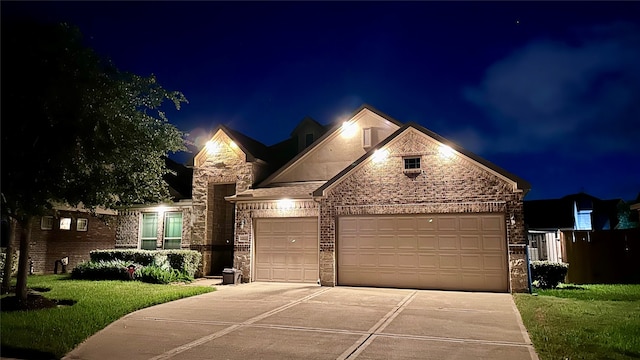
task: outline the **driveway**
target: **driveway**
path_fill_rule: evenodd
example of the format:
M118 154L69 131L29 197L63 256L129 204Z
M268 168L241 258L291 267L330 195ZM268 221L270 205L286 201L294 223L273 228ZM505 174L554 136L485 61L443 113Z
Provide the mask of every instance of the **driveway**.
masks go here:
M144 309L125 316L90 338L67 355L65 359L279 359L538 359L510 294L343 287L323 287L299 284L252 283L233 286L220 286L218 291Z

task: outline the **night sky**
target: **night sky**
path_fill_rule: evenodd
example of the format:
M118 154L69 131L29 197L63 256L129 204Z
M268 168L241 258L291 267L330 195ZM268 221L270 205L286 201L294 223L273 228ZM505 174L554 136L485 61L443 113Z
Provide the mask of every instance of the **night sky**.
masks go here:
M154 73L165 88L182 91L190 102L179 111L168 111L169 120L200 146L215 126L222 123L269 145L285 139L301 119L308 115L325 125L340 120L365 102L402 122L415 121L532 183L527 200L553 198L583 191L603 199L635 199L640 191L640 2L601 3L597 2L414 2L398 3L376 2L232 2L67 2L1 2L2 19L25 15L45 21L65 21L80 27L87 44L122 70L146 76ZM172 157L184 163L193 154L176 154Z

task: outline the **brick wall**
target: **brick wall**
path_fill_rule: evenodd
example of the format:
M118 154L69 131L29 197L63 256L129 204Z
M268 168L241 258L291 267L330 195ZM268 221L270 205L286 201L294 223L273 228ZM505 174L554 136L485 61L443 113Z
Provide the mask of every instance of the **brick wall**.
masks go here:
M379 162L367 161L359 168L332 188L326 192L327 197L322 200L320 210L320 277L323 285L335 285L335 253L337 216L349 214L462 213L475 213L496 212L505 214L507 241L511 248L525 243L522 200L522 192L514 192L512 183L481 167L466 158L456 155L446 158L439 155L439 144L417 131L409 130L387 145L388 156ZM520 271L519 257L510 255L511 291L525 291L526 272ZM403 173L403 156L420 156L423 173L412 179Z
M121 210L118 214L115 235L115 248L131 248L133 249L140 248L140 226L143 213L158 212L158 206L150 206L145 208L138 207L133 209ZM163 206L163 212L182 212L182 222L183 220L181 247L189 250L191 242L191 232L193 220L191 204L182 205L178 203L173 206ZM163 249L164 227L164 216L158 216L157 243L156 245L158 249Z
M207 218L207 214L214 215L210 207L214 204L212 192L215 184L235 184L235 193L250 189L258 177L263 177L267 165L259 162L247 162L247 156L236 146L232 146L232 140L220 130L211 140L218 145L213 153L202 153L202 159L198 154L193 174L192 199L193 220L191 232L191 248L203 253L203 262L200 272L202 276L208 269L217 268L211 264L213 253L212 217ZM237 240L234 240L234 252L236 259L243 258L243 247L237 245ZM242 269L242 265L234 260L234 266ZM239 218L237 212L234 216L238 225Z
M66 270L70 271L81 262L89 260L89 252L96 249L110 249L114 247L117 221L115 215L101 215L93 216L86 212L66 211L51 212L53 219L53 227L50 231L41 229L41 218L37 217L33 220L29 253L34 267L34 272L40 274L49 274L54 272L55 261L65 257L69 257L69 263ZM71 218L71 230L60 230L60 218ZM88 219L87 231L77 231L77 222L78 218ZM20 230L19 225L16 229L16 250L19 246ZM57 271L61 271L60 265Z

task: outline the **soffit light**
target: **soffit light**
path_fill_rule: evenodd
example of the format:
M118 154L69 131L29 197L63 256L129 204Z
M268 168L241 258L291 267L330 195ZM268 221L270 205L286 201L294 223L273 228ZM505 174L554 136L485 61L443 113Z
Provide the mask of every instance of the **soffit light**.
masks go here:
M387 158L389 154L388 150L384 149L378 149L373 153L372 158L373 162L377 164L378 163L380 163L387 159Z
M213 155L217 153L220 149L220 145L218 142L211 140L204 145L209 155Z
M454 151L451 147L444 144L441 144L439 147L438 152L440 156L441 157L447 159L448 159L454 156Z
M354 136L357 132L358 131L358 127L354 121L347 121L343 123L342 128L342 133L341 133L344 138L350 138Z
M277 205L278 209L293 209L295 204L293 200L289 199L282 199L277 201Z

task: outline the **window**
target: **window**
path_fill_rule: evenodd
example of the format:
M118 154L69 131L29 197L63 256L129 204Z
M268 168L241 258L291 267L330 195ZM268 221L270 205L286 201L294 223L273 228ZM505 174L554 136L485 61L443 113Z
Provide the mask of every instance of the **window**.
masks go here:
M52 230L53 228L53 217L51 216L43 216L41 219L41 229L44 230Z
M77 219L77 223L76 230L79 231L87 231L88 229L88 219L84 218L79 218Z
M408 171L415 170L420 170L421 168L420 159L421 161L420 157L409 157L403 159L404 161L404 170L410 170Z
M62 230L70 230L71 228L71 218L66 217L62 217L60 220L60 224L59 228Z
M372 129L370 128L366 128L364 129L363 130L363 147L366 148L371 147L372 145L372 136L371 138L372 133Z
M170 212L165 214L164 235L164 249L181 249L182 225L182 212Z
M152 250L156 250L157 235L158 221L158 217L157 213L142 213L142 224L141 245L141 249Z
M305 137L305 147L306 147L310 146L313 142L314 141L314 137L312 133L307 133Z

